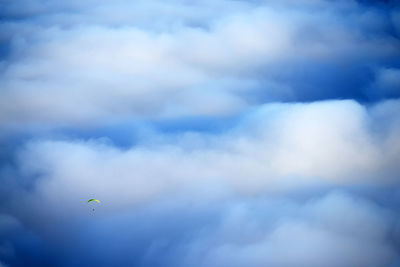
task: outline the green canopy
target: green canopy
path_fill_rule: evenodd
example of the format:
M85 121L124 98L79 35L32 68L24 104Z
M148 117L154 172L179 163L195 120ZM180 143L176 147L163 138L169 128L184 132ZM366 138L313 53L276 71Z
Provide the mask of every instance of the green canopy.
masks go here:
M99 203L101 202L97 199L89 199L88 202L89 203L93 201L95 201Z

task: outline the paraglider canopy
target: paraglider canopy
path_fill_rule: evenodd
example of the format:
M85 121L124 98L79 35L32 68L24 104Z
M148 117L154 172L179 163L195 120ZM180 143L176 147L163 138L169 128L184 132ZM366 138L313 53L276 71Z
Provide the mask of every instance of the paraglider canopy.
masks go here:
M88 203L94 202L98 202L99 203L101 202L97 199L90 199L89 198ZM94 211L95 210L93 206L92 210Z

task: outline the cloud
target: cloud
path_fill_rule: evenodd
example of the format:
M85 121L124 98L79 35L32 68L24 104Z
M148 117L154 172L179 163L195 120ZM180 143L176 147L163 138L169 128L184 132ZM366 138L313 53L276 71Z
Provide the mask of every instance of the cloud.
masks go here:
M209 0L194 4L179 0L117 1L6 1L0 4L0 266L236 266L390 266L400 263L399 172L400 153L399 28L398 9L392 1L312 1L274 0L246 1ZM86 201L93 196L102 202L94 209Z
M149 130L139 137L133 146L118 146L113 143L113 135L102 139L46 138L32 139L22 146L15 147L12 165L2 171L3 198L0 208L20 226L5 240L16 256L4 257L4 263L18 266L47 264L65 266L141 264L145 266L186 266L191 263L201 266L260 266L264 265L289 266L296 262L305 266L312 263L316 266L366 266L386 265L398 259L396 227L398 199L395 191L384 191L387 187L397 188L399 145L398 101L392 100L367 107L352 101L328 101L303 104L268 104L239 116L229 128L219 132L174 131ZM89 197L99 198L103 202L93 212L86 202ZM335 193L336 188L344 188L341 193ZM50 252L54 257L43 259ZM100 240L108 240L109 246Z
M299 214L300 218L285 218L286 214L280 214L284 219L274 223L272 227L265 229L265 222L259 222L260 218L266 217L257 214L261 210L255 209L251 214L247 213L249 209L244 206L240 206L229 213L216 232L206 237L212 240L207 240L202 244L192 244L194 253L199 253L199 247L207 252L195 259L191 259L187 262L201 261L200 266L245 266L249 263L253 266L263 266L267 265L280 266L307 266L311 263L315 266L366 266L387 265L398 255L385 240L385 233L388 229L388 223L378 215L383 211L370 203L354 199L344 194L331 193L321 199L313 200L299 207L300 211L291 213ZM268 208L262 212L270 212Z
M299 200L283 196L252 198L229 198L211 201L207 198L195 196L180 196L164 201L159 201L138 208L115 211L107 216L101 215L101 207L97 208L98 213L83 219L75 215L58 224L50 224L45 228L53 234L45 238L48 247L52 247L58 254L57 260L53 263L61 266L110 265L140 264L144 266L186 266L190 264L194 266L263 266L267 265L282 266L290 266L295 263L303 267L311 263L315 266L386 266L398 260L399 253L392 239L388 237L393 230L393 222L399 218L389 207L379 205L365 197L337 191L328 191L325 195ZM56 231L62 226L64 231Z
M3 174L5 196L2 206L22 222L28 230L22 230L30 241L13 245L27 264L37 264L41 258L30 255L32 243L45 254L51 251L55 257L48 259L48 263L62 265L141 264L145 266L185 266L196 263L200 266L261 266L266 265L289 266L296 262L302 267L311 263L315 266L372 266L389 264L398 258L396 247L398 236L394 234L397 217L396 193L384 193L378 188L397 187L399 151L398 135L400 130L398 122L399 104L393 100L366 108L353 101L329 101L304 104L269 104L240 116L235 125L221 132L159 132L154 129L138 139L135 145L128 147L115 146L110 139L75 140L71 139L44 139L32 140L16 152L15 169ZM102 202L94 213L84 201L91 197L99 198ZM362 188L370 185L378 196L384 194L389 202L384 204ZM335 193L333 188L361 188L361 193ZM302 192L307 192L303 198L295 197ZM105 245L101 240L108 240L112 247ZM27 234L31 231L37 233L37 237ZM13 260L17 264L23 265L19 260Z
M220 185L224 192L242 195L255 195L270 192L280 192L310 186L365 184L389 185L397 183L398 163L400 156L399 129L395 114L399 113L398 102L383 103L368 109L352 101L334 101L308 104L270 104L243 116L236 126L225 132L216 134L191 132L166 134L161 132L150 132L130 148L114 146L111 139L75 140L32 140L16 154L15 169L7 176L18 177L17 190L9 190L12 206L23 208L20 215L34 220L67 218L72 211L86 213L86 209L82 207L82 200L94 194L108 203L103 209L108 211L133 205L140 205L181 192L203 193L198 189ZM26 211L23 203L30 203L33 212ZM379 127L380 122L384 128L380 131L370 126ZM39 209L46 202L47 210ZM59 209L61 198L63 202L63 209Z
M181 1L140 3L132 9L125 1L117 2L111 7L106 3L93 10L92 5L74 2L61 4L32 1L26 8L26 19L20 21L15 19L17 10L13 4L6 5L4 29L4 42L10 55L4 60L1 75L2 98L1 121L3 125L19 123L62 125L87 122L96 123L130 117L173 117L185 115L213 115L234 114L252 106L272 101L304 101L343 98L366 99L369 95L367 89L374 78L371 66L391 65L390 60L399 56L398 41L388 30L391 23L382 9L355 4L333 3L317 0L312 5L302 4L267 2L238 2L229 8L222 8L222 2L207 2L191 7ZM373 92L383 98L398 97L398 92L379 88ZM144 19L140 12L147 14L155 20ZM342 58L346 58L347 67L344 71ZM122 19L115 21L116 14L123 14ZM344 10L351 10L353 15L345 15ZM320 12L315 12L316 7L320 8Z
M392 96L396 96L399 90L400 84L400 69L390 68L388 69L381 69L377 71L377 75L376 76L375 81L371 86L371 95L370 97L374 98L391 95Z

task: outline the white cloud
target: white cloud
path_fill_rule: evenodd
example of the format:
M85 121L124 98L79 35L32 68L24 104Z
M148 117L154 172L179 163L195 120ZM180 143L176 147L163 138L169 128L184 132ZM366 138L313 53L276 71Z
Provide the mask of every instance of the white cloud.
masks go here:
M108 211L133 205L137 205L185 191L194 192L204 184L219 183L236 194L243 195L295 189L310 185L390 184L396 181L400 156L400 144L397 138L400 129L390 122L393 110L379 106L369 110L351 101L336 101L307 104L277 104L267 105L254 113L244 117L237 127L220 135L193 133L165 136L154 133L136 146L126 149L114 147L111 143L93 140L85 141L63 140L40 140L29 143L19 154L18 166L21 177L38 177L33 184L33 191L26 193L15 192L15 206L24 206L25 201L40 211L48 214L42 216L64 217L72 212L85 213L86 209L82 205L82 200L92 196L97 196L105 201L104 210ZM384 135L376 134L368 127L376 122L369 113L375 114L375 108L381 121L388 120L387 124L391 126L384 131ZM43 203L47 203L47 211L38 209ZM58 209L61 201L64 209ZM24 216L30 216L27 211Z
M0 239L0 257L18 265L40 265L94 266L99 264L157 266L226 266L385 266L398 259L398 217L394 206L399 200L388 198L380 202L355 193L325 193L333 187L364 189L371 185L377 197L384 195L379 190L397 186L400 159L400 103L398 99L376 102L386 98L398 97L399 71L392 61L399 56L399 41L393 30L397 30L398 12L365 6L356 1L280 1L204 1L195 4L179 0L126 1L74 0L65 2L29 0L0 3L0 14L4 19L0 26L0 144L0 179L1 189ZM350 98L369 98L374 104L361 104L351 100L294 102ZM94 213L86 202L91 197L99 198L101 203ZM192 120L182 128L174 124L179 119ZM130 140L121 145L118 135ZM308 200L296 199L304 191Z
M299 73L295 63L302 62L310 66L311 61L333 63L344 58L352 62L381 59L398 55L398 40L384 36L372 38L364 36L363 25L371 19L355 4L345 7L340 3L331 8L320 8L315 12L314 4L328 6L327 2L319 1L303 8L295 8L292 3L261 2L257 3L236 2L228 9L221 3L207 2L191 7L181 1L140 3L134 8L124 1L119 2L111 7L107 4L94 9L90 4L74 3L61 5L31 1L32 9L28 14L42 14L20 22L11 20L3 25L3 39L10 41L11 55L3 64L0 85L3 89L0 105L0 123L4 125L12 123L51 124L55 125L87 122L96 123L127 117L151 117L231 114L267 100L296 100L295 96L307 94L296 87L286 83L279 78L284 73ZM372 35L380 30L380 24L374 22L379 14L371 17L375 26L370 29ZM353 10L352 16L343 16L342 8ZM144 11L152 20L141 18L139 9ZM122 21L114 21L119 13L124 14ZM74 14L79 18L67 23ZM238 83L227 85L225 81L234 81ZM195 13L194 22L189 18ZM262 98L253 97L262 93ZM157 25L169 25L164 28Z
M331 266L385 266L393 262L399 255L385 238L390 230L390 221L385 211L369 202L359 198L354 198L342 193L331 193L321 198L315 199L304 204L289 205L284 202L274 202L270 204L239 203L226 210L220 224L211 230L207 230L187 244L183 245L181 253L187 256L180 266L185 266L190 263L196 262L198 266L264 266L268 265L277 266Z

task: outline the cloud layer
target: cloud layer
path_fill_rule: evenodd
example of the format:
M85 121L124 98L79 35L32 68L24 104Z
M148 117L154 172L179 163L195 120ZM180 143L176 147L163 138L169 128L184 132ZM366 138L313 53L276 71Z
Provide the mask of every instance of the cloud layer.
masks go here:
M394 63L399 57L399 41L392 27L397 27L396 12L362 5L356 2L344 1L337 4L322 1L306 4L294 4L289 2L205 2L194 6L178 1L167 2L131 3L122 0L112 4L100 4L95 8L89 3L84 4L75 2L60 4L51 2L31 1L29 5L22 7L16 3L6 3L3 16L7 19L2 23L4 50L9 51L3 58L1 76L2 97L1 104L2 123L51 123L56 124L85 123L131 117L164 117L188 115L218 115L241 111L252 106L272 101L304 101L343 98L352 98L371 101L377 98L398 97L398 64Z
M399 184L400 138L400 29L399 11L396 1L205 1L195 4L179 0L157 1L29 1L2 1L0 8L0 266L192 266L196 267L247 266L400 266L400 189ZM86 200L93 197L100 199L101 204L87 205Z

